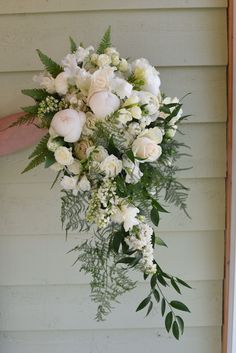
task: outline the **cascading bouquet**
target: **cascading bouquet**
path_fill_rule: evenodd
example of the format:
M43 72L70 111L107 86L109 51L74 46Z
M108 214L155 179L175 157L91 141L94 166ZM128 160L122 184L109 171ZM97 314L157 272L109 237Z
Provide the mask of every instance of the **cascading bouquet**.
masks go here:
M167 245L155 232L160 220L160 213L167 211L158 201L174 204L186 212L187 189L176 178L175 174L178 169L175 162L180 156L179 148L184 145L174 139L180 121L188 116L182 116L182 104L177 98L171 99L160 92L160 83L159 72L144 58L138 59L130 63L120 56L119 52L110 44L110 27L103 37L96 52L92 46L84 48L82 44L78 47L70 37L71 51L62 61L61 66L38 50L39 56L47 71L34 78L41 88L22 90L24 94L33 98L36 104L22 109L27 113L13 125L33 123L48 131L30 156L31 161L23 172L28 171L42 163L58 172L53 184L59 179L63 194L62 198L61 219L66 231L87 231L93 227L94 235L71 250L79 252L75 262L80 261L80 270L91 275L91 297L98 305L96 318L101 321L110 311L118 296L134 288L137 283L127 276L131 268L142 272L145 280L150 279L150 291L146 298L139 304L137 311L147 307L147 315L152 310L154 301L160 304L166 327L178 339L184 328L184 321L175 311L189 311L186 305L176 300L168 301L163 291L165 287L171 286L180 294L180 286L190 287L186 282L165 272L154 258L154 246Z

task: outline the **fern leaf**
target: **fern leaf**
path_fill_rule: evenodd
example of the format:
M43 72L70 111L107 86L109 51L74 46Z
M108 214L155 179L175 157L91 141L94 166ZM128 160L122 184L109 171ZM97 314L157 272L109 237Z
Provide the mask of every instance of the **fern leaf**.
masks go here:
M55 78L57 75L63 71L63 69L60 65L53 61L53 60L43 53L38 49L37 48L37 52L41 61L45 67L48 72Z
M41 164L45 161L45 156L43 153L38 155L33 159L32 159L25 169L20 173L22 174L29 171L34 168Z
M97 50L97 54L103 54L106 48L107 48L111 46L111 26L109 26L104 35L99 45Z
M70 43L70 47L71 53L72 53L76 52L77 48L77 46L75 42L72 37L69 37Z
M38 112L38 105L36 105L32 106L22 107L21 109L28 114L32 116L36 116Z
M47 143L49 138L49 134L46 134L40 141L39 143L29 157L29 159L30 159L42 153L48 152L47 151Z
M33 122L35 119L35 117L31 115L27 114L25 115L24 115L20 117L9 126L9 128L17 126L21 126L26 124L27 125L33 123Z
M23 94L32 98L36 101L41 101L45 99L48 95L49 94L45 91L47 90L41 89L25 89L21 91L22 93Z

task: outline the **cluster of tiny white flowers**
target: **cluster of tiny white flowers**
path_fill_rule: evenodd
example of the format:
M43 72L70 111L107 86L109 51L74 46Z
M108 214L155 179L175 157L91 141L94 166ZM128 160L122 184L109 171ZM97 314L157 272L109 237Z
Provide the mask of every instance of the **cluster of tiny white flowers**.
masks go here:
M44 118L45 114L58 111L64 109L68 107L68 103L63 99L56 99L56 98L52 96L49 96L39 103L38 114L37 112L38 117L43 118Z
M127 245L128 245L130 250L136 250L142 252L142 256L143 256L140 262L143 268L145 273L155 273L156 271L156 266L153 262L154 259L153 254L152 238L153 230L148 224L144 223L140 223L138 226L134 226L132 230L130 231L130 235L126 237L125 236L125 241Z

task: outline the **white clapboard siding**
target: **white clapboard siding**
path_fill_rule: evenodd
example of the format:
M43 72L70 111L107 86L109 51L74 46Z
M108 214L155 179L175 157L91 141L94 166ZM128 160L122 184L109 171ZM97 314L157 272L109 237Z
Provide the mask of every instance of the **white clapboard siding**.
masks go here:
M121 305L117 304L111 315L103 322L98 322L94 320L96 305L90 303L89 290L88 285L18 286L0 286L0 309L1 313L0 330L7 331L30 330L34 331L41 330L61 330L96 329L122 329L131 327L136 328L148 328L165 327L160 314L160 308L156 306L146 321L143 312L136 313L137 302L141 301L148 294L150 286L146 284L138 284L136 289L122 296L120 300ZM191 310L191 313L182 313L188 327L211 326L221 326L221 321L222 281L195 281L190 283L194 289L192 290L187 289L181 297ZM173 290L166 289L167 296L171 298L180 299L180 295L173 293Z
M79 271L79 265L71 266L76 259L77 253L73 252L69 254L65 253L88 238L82 234L70 235L66 241L65 236L53 235L48 235L35 237L29 236L8 236L0 235L0 285L28 285L32 284L36 285L53 284L80 284L89 282L89 277ZM224 232L220 231L212 231L210 232L168 232L158 233L161 238L168 244L168 248L162 247L156 247L155 255L159 263L167 272L172 273L186 280L223 280L223 254L222 250L224 243ZM135 272L132 277L139 281L142 281L141 273ZM172 257L169 253L173 253ZM7 261L10 259L14 261Z
M154 353L158 352L173 353L183 353L183 351L194 353L220 353L220 327L194 327L185 329L185 334L178 343L167 335L164 329L159 328L153 329L137 329L103 330L57 331L42 331L36 332L32 331L10 332L9 331L0 333L0 351L6 353L42 353L46 352L55 353L76 353L80 352L87 353L109 353L134 352L143 352Z
M181 130L184 135L177 134L177 139L187 145L192 149L182 148L182 152L192 155L190 156L182 156L178 162L179 168L192 168L190 169L181 171L177 174L179 178L196 178L225 177L225 126L223 123L218 124L188 124L182 125ZM52 183L56 173L51 170L47 170L42 166L39 167L31 171L30 173L20 174L25 167L32 149L27 149L13 155L8 155L1 158L4 167L0 175L0 183L34 183L45 182ZM206 145L208 149L206 154Z
M50 184L43 184L12 184L4 185L0 191L0 199L2 200L1 213L2 221L0 225L0 234L12 235L29 234L35 235L44 234L59 234L63 233L59 219L60 215L60 197L59 188L50 191ZM188 211L192 218L187 218L185 214L180 210L174 207L167 207L171 213L171 223L169 214L162 214L161 221L159 227L160 231L199 231L224 230L224 194L224 179L209 179L184 179L183 184L190 188L188 206Z
M86 43L90 44L92 38L92 44L96 43L106 27L111 23L113 30L113 42L118 44L122 55L133 57L141 57L145 54L154 65L161 66L212 65L227 65L226 46L226 13L224 9L195 9L178 11L174 10L162 11L157 10L147 11L117 11L74 13L41 14L17 15L2 15L0 23L0 40L2 48L0 55L0 71L18 71L37 70L41 68L39 60L36 56L34 49L36 44L49 55L56 59L60 59L67 51L68 36L72 35ZM17 48L17 61L11 51Z
M170 67L166 68L162 67L160 70L162 84L161 88L166 95L173 96L182 97L187 93L191 93L184 101L184 114L193 114L188 122L225 122L226 118L226 71L225 67ZM31 88L36 85L31 78L39 72L22 72L12 73L0 73L0 95L1 99L0 112L0 117L19 111L22 106L30 105L34 102L29 98L21 94L22 88ZM36 56L36 51L31 54Z
M1 0L0 3L0 14L8 14L31 13L65 12L72 11L77 11L114 10L147 9L179 8L198 8L227 7L227 0L154 0L145 0L147 1L139 0L132 1L122 0L102 0L104 1L94 0L87 1L81 0L74 0L60 1L56 0L50 1L45 0L41 1L33 0L26 0L14 2Z

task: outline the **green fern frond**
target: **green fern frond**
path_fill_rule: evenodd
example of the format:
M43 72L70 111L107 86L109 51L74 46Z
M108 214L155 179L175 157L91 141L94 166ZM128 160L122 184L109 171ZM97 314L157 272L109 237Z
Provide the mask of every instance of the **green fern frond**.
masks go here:
M36 115L37 117L38 109L38 105L36 105L32 106L22 107L21 109L28 114L35 117Z
M41 89L25 89L21 91L22 93L23 94L32 98L36 101L41 101L45 99L48 95L49 94L45 91L47 90Z
M111 46L111 26L109 26L104 35L99 45L97 50L97 54L103 54L105 51L105 49Z
M49 134L46 134L40 141L37 146L36 146L34 150L29 157L29 159L34 158L32 157L38 156L38 155L46 152L47 150L47 143L49 138Z
M45 68L54 78L60 73L64 70L63 69L60 65L53 61L53 60L43 53L38 49L37 48L37 52L41 61L45 67Z
M38 155L30 161L30 162L27 166L21 173L22 174L29 171L34 168L43 163L44 163L45 159L45 155L44 154L40 154Z
M9 126L9 128L17 126L28 125L32 123L35 119L35 117L31 115L27 114L25 115L24 115L20 117Z
M75 53L77 49L77 46L75 42L72 37L69 37L70 43L70 50L73 55L74 51Z

